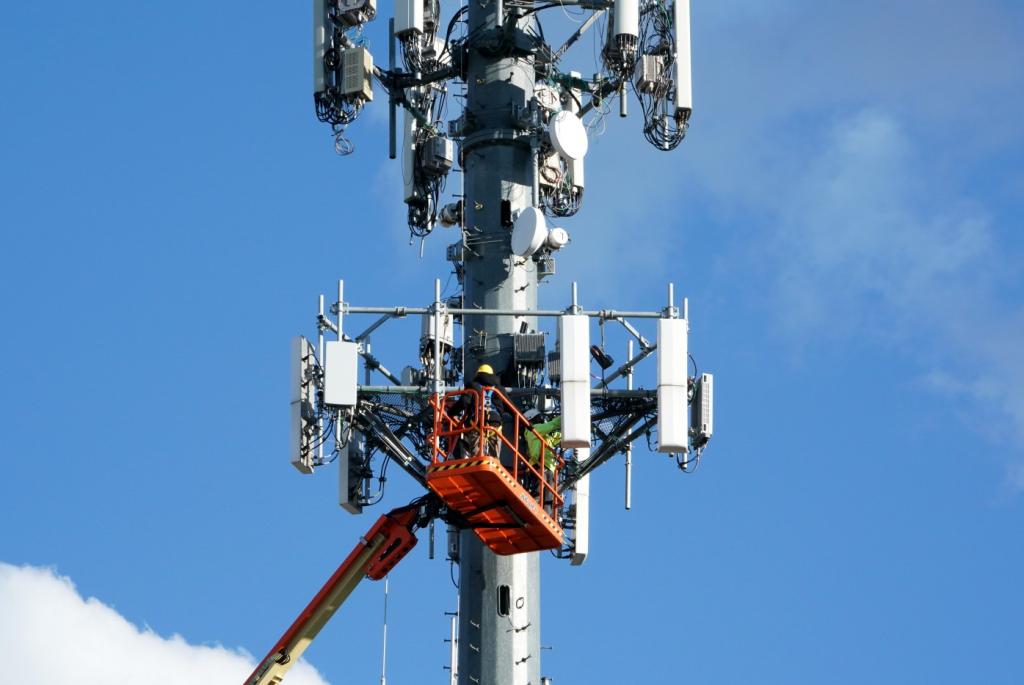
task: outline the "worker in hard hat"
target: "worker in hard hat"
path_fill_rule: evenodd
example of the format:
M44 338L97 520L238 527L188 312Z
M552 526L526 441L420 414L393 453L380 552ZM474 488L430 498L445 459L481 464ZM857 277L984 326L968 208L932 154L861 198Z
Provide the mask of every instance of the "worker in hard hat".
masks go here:
M462 395L451 412L453 416L460 417L464 424L473 426L466 434L465 445L460 446L464 456L475 456L480 449L481 443L481 429L484 433L483 448L485 454L489 456L500 456L500 436L504 413L500 401L495 402L494 389L502 390L501 381L490 364L485 363L480 365L472 379L466 384L465 389L473 391ZM479 399L483 404L483 426L476 425L480 417L476 403Z
M543 469L544 479L551 488L555 487L554 478L555 470L558 460L558 451L561 446L561 415L547 422L532 424L531 429L526 431L525 438L527 446L529 463L539 470ZM552 491L545 488L543 500L544 507L551 513L550 506L553 500ZM534 476L529 485L534 494L539 494L540 487ZM543 465L540 464L543 452Z

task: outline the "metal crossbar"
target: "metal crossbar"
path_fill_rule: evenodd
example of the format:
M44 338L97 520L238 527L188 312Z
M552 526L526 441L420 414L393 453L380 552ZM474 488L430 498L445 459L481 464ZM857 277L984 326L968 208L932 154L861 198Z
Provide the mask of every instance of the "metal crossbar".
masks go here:
M495 458L500 458L501 446L517 456L505 467L514 478L531 476L543 485L542 495L550 489L561 505L563 498L558 494L571 487L583 475L592 471L625 449L628 444L650 433L655 428L656 392L649 390L610 390L606 388L593 390L592 427L597 441L589 459L563 470L565 462L557 450L552 451L558 458L558 474L550 483L543 477L541 460L535 467L521 452L521 438L529 428L529 423L510 399L544 395L557 396L558 388L493 389L494 396L514 419L507 435L496 426L488 427L481 408L483 403L474 399L471 405L477 410L468 422L449 413L456 397L476 390L454 390L441 397L448 398L440 413L434 395L422 387L361 386L357 416L358 426L372 437L371 449L381 449L418 482L425 483L425 464L458 459L456 448L462 443L466 457L484 455L488 438L498 443ZM468 433L480 426L484 427L470 445ZM542 460L548 455L550 447L540 438ZM411 451L404 443L411 442Z

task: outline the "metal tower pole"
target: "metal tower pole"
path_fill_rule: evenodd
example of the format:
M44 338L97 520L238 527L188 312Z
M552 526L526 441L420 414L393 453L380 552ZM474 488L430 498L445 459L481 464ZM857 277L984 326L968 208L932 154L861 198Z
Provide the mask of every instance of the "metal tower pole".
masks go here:
M538 282L535 265L511 255L509 228L502 225L502 201L509 202L512 213L537 203L534 193L535 170L529 135L517 124L516 117L525 111L534 93L534 62L532 54L509 55L508 51L487 50L498 41L505 13L519 16L517 31L533 19L522 16L523 9L503 6L502 0L468 2L468 26L471 37L468 56L466 118L469 128L462 145L465 180L465 222L467 249L464 286L465 308L536 310ZM540 683L540 575L539 552L500 557L485 547L472 530L460 533L460 558L458 679L460 685L524 685ZM480 363L488 362L499 374L511 364L511 335L525 322L530 330L536 330L536 317L464 316L465 375L472 376ZM508 615L498 615L503 585L508 587Z

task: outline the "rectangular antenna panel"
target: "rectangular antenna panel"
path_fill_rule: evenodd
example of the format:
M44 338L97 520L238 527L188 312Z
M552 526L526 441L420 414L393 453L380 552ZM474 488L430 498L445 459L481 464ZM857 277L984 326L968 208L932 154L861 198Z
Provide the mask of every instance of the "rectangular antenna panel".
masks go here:
M689 446L688 435L689 430L688 391L688 321L684 319L658 319L657 365L658 393L658 451L674 453L686 452Z
M402 154L402 168L404 195L404 201L408 203L417 199L415 180L416 145L415 140L417 129L417 121L408 109L404 109L404 132Z
M327 45L327 31L326 0L313 0L313 83L314 93L323 93L326 89L326 80L324 64L324 57Z
M340 90L341 94L352 96L367 101L372 101L372 84L373 62L372 56L367 48L361 46L342 50L342 76Z
M701 446L709 441L713 432L713 375L705 373L701 375L695 387L695 392L692 404L692 414L691 419L694 431L695 445Z
M577 188L583 189L585 186L584 163L583 158L575 160L569 160L568 165L572 185Z
M324 403L330 406L350 407L355 406L357 401L358 373L358 347L356 343L344 341L328 341L325 345L324 376Z
M290 442L291 464L301 472L310 475L313 471L313 458L312 439L315 434L315 425L313 421L314 370L315 364L312 345L303 337L299 336L292 339L291 349Z
M424 0L396 0L395 7L395 35L401 37L422 34L424 26Z
M589 382L563 380L561 384L562 438L561 447L570 448L589 447L591 434L590 387Z
M657 391L658 413L658 452L667 453L684 453L688 451L688 419L687 388L679 386L658 386Z
M450 314L446 314L440 317L441 325L441 334L440 341L443 348L445 346L450 347L454 344L454 317ZM436 324L434 314L423 314L421 321L421 345L433 342Z
M674 20L676 51L675 67L676 109L691 111L692 107L691 43L690 28L690 0L675 0L674 9Z
M339 505L346 511L352 514L360 514L363 510L361 502L361 488L363 483L360 472L364 460L365 450L365 437L361 432L353 430L350 436L348 446L341 450L343 458L339 458Z
M578 567L584 563L589 553L589 506L590 498L589 485L590 475L588 474L579 479L574 486L573 502L575 507L575 529L573 535L574 544L570 564ZM583 462L590 458L590 449L583 448L575 450L575 457L578 462Z
M561 381L569 381L590 382L590 354L589 317L582 315L564 315L559 318L559 350L561 357Z
M562 429L562 446L569 448L590 448L591 430L590 364L589 317L581 315L566 315L559 318L559 351L560 357Z

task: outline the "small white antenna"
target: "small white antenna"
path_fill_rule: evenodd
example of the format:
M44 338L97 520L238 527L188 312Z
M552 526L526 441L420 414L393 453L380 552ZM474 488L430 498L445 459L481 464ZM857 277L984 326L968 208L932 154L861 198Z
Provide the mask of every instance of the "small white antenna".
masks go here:
M384 590L383 627L382 662L382 667L380 681L380 685L386 685L387 644L387 620L389 589L389 575L385 577Z
M459 605L457 597L456 611L450 614L450 637L448 641L450 650L449 685L458 685L458 637Z

